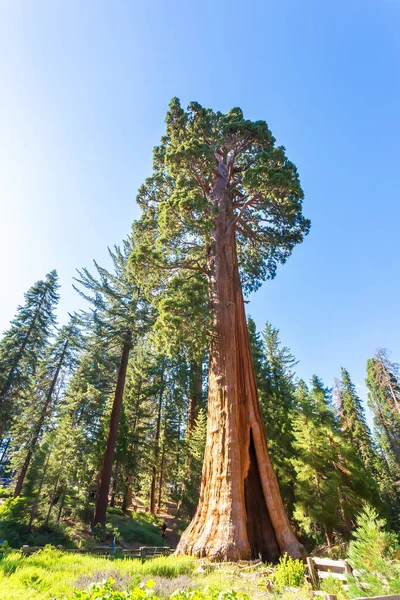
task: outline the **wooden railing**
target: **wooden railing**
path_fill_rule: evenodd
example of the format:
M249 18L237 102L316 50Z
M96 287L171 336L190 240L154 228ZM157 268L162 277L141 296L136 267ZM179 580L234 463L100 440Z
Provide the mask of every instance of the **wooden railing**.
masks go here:
M319 587L320 581L330 576L341 581L343 584L347 584L348 576L353 572L350 566L345 560L333 560L325 558L309 557L307 559L307 565L311 582L314 589L317 590ZM371 598L359 598L355 600L400 600L400 594L385 596L378 596ZM330 594L325 594L325 600L337 600L336 595Z
M138 558L144 561L144 560L161 556L167 556L174 552L174 550L167 546L157 547L159 546L144 546L134 549L127 549L120 546L96 546L89 548L75 548L69 549L62 546L56 546L57 549L66 552L80 554L95 554L105 556L121 555L125 557L134 558ZM26 555L30 555L42 549L42 546L31 546L25 545L21 547L21 551Z

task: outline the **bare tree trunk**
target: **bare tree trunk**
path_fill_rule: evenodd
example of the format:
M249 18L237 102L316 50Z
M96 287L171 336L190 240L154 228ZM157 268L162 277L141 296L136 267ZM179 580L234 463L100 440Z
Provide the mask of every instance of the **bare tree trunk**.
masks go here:
M117 491L118 475L119 466L117 461L115 466L113 479L112 488L111 498L110 502L110 506L113 507L115 506L116 492Z
M61 516L65 501L65 487L62 493L60 505L57 517L57 522L59 522L61 517Z
M56 495L58 487L62 469L63 465L63 461L62 460L57 476L56 481L53 488L52 494L50 499L49 508L46 518L45 523L45 527L48 527L50 516L51 516L52 508L55 502L54 502Z
M156 495L157 464L159 455L159 447L161 428L161 420L162 404L164 389L164 364L163 362L162 369L159 399L158 404L158 408L156 430L155 442L154 451L154 462L152 472L152 476L150 496L150 512L155 515Z
M159 484L158 505L158 511L159 513L161 509L162 493L163 481L165 457L165 440L164 440L162 448L161 462L160 467Z
M210 360L207 438L199 504L194 518L184 533L177 548L177 553L209 557L215 560L233 560L257 558L260 554L264 560L274 561L285 552L296 558L305 556L305 550L294 535L285 511L276 477L268 454L265 431L261 416L238 267L235 234L228 226L233 217L225 180L221 176L214 184L212 199L219 209L213 243L209 251L209 283L211 307L214 319L214 332L210 342Z
M132 476L128 475L125 482L124 487L124 492L122 506L122 510L125 511L132 505Z
M331 548L333 544L333 535L332 528L331 528L326 525L324 525L324 530L325 536L327 543L328 547Z
M0 463L1 465L4 461L7 454L8 449L10 444L10 438L8 438L4 445L4 449L2 453L2 455L0 459Z
M130 343L125 342L123 348L112 410L110 420L109 431L100 474L98 491L93 521L93 527L98 523L105 524L106 520L106 512L108 504L108 500L113 461L120 418L121 409L130 349Z
M30 519L28 527L30 532L33 522L36 516L41 492L43 486L44 480L46 474L49 461L50 457L50 451L47 456L45 464L43 469L42 474L40 481L39 488L36 494L34 503L32 507Z

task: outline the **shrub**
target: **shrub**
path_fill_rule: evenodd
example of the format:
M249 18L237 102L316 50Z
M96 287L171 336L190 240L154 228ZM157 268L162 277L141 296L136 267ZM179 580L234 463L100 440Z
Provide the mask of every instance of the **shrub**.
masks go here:
M273 575L274 584L279 588L287 586L292 587L301 587L305 581L305 570L303 562L292 558L286 553L281 557L279 562Z
M323 579L320 587L321 591L331 594L336 596L338 600L347 600L348 596L344 588L342 583L337 579L332 576L330 576L324 579Z
M107 510L107 514L124 516L124 512L122 509L115 507L108 507Z
M380 518L374 508L366 506L357 518L357 528L354 534L354 539L350 542L348 554L348 561L354 570L353 575L349 579L349 589L351 594L355 596L364 595L368 596L387 595L400 592L400 562L394 559L400 548L396 534L385 529L386 521Z
M93 537L96 542L102 542L109 538L115 538L117 539L120 535L119 528L115 527L110 523L104 525L97 523L93 530Z

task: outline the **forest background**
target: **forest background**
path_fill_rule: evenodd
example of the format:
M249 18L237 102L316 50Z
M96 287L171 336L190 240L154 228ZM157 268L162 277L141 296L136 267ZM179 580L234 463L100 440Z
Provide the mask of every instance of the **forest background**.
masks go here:
M365 399L365 362L380 345L392 349L394 361L400 355L398 309L399 280L395 275L398 263L397 230L400 208L396 199L397 143L400 125L397 115L400 4L391 0L326 4L317 1L255 2L245 11L240 2L204 2L200 5L182 2L114 3L112 11L107 2L41 2L33 4L3 1L0 7L0 74L3 93L0 99L0 177L2 278L8 292L0 297L0 331L4 331L28 288L55 267L62 287L58 321L65 324L67 313L82 306L70 283L77 267L90 266L94 257L103 266L109 265L106 247L122 241L139 212L134 200L138 186L150 172L152 148L162 134L165 111L171 97L178 95L185 106L191 99L224 111L237 104L248 118L265 118L279 143L283 143L299 170L306 197L306 214L313 223L312 232L274 279L249 300L248 311L261 329L267 320L280 329L282 339L300 362L295 371L308 382L315 372L330 386L344 365L349 371L360 395Z

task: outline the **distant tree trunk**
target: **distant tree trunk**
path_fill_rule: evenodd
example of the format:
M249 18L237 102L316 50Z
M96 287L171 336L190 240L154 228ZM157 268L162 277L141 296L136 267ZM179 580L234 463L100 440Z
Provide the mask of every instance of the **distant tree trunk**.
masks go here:
M129 474L126 479L124 486L124 490L122 506L122 510L125 511L132 505L132 476L133 475Z
M85 507L83 517L83 521L86 522L88 521L88 517L90 501L91 491L91 485L89 485L86 496Z
M47 470L48 465L50 457L50 451L47 455L46 461L43 469L38 490L36 494L34 503L32 507L29 524L28 527L30 532L33 522L36 516L41 492Z
M2 464L3 463L7 453L10 443L10 439L9 437L5 443L4 448L2 455L0 459L0 464ZM2 441L4 441L3 439Z
M332 528L327 526L328 525L324 525L324 531L327 544L329 548L332 547L333 543L333 533Z
M125 342L123 348L112 410L110 420L108 436L100 474L98 491L93 521L93 528L97 523L106 524L106 512L108 504L108 500L113 461L120 418L128 361L131 346L129 342Z
M19 496L22 490L27 472L41 434L42 430L52 398L53 393L58 379L68 345L68 340L66 340L54 375L47 393L40 417L34 432L34 435L29 446L29 449L19 475L14 492L14 498Z
M50 516L51 516L52 508L55 503L56 494L57 492L63 465L63 461L62 459L60 466L53 489L50 499L48 512L46 518L45 523L45 527L48 527Z
M159 446L161 427L161 422L162 404L164 389L164 363L162 369L158 407L155 441L153 462L152 476L150 496L150 512L155 515L156 495L157 464L160 450Z
M64 487L62 492L60 505L57 517L57 522L59 522L61 517L65 501L65 487Z
M193 428L196 420L202 396L202 361L191 361L190 366L190 381L189 400L188 407L187 430L187 435L189 435Z
M112 486L112 490L110 504L111 507L114 507L115 505L116 494L118 481L118 468L119 466L117 461L116 463L114 473Z
M234 230L228 226L233 218L226 182L222 176L217 178L214 184L211 200L219 209L212 243L209 249L209 281L210 299L214 322L214 331L210 341L210 360L207 438L199 504L194 518L179 542L176 553L210 557L215 560L233 560L257 558L260 554L264 560L275 561L285 552L296 558L305 556L305 551L292 531L282 500L278 484L268 453L265 431L261 416L239 272Z
M165 440L164 440L162 448L161 461L160 467L159 484L158 505L158 513L161 509L162 495L162 489L164 481L163 481L165 457Z

